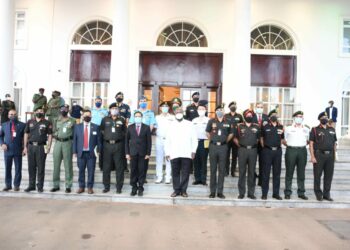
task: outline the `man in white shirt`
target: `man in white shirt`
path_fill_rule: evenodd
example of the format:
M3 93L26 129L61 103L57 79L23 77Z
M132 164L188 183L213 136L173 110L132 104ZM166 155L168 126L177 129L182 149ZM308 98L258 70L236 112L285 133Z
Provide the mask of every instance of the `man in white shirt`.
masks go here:
M161 114L156 116L156 129L157 127L156 134L156 172L157 178L155 183L158 184L162 182L163 178L163 164L165 156L164 148L167 131L170 125L170 123L174 121L174 115L170 114L169 111L169 106L167 102L162 102L160 105ZM170 161L165 160L165 166L166 164L165 174L165 182L166 184L170 184L171 178L171 168Z
M174 192L171 195L171 197L175 197L181 195L184 197L188 197L187 190L189 178L191 164L191 160L195 159L195 153L197 149L198 142L196 132L193 125L190 121L184 119L183 111L182 107L178 107L175 111L175 120L171 123L167 132L165 143L165 151L167 160L170 160L172 169L172 176Z
M207 163L209 148L208 149L209 143L208 138L206 134L206 129L209 119L206 115L207 111L207 100L199 100L197 110L199 117L197 117L192 120L196 133L197 133L198 145L194 161L193 160L194 166L194 173L195 181L191 184L196 185L202 184L203 185L207 185L206 178L207 180Z
M292 192L292 182L295 166L297 166L297 171L298 197L301 199L306 200L309 198L305 196L305 169L307 162L307 151L306 147L309 142L309 134L310 130L307 126L303 125L303 111L298 111L293 114L294 123L290 126L287 126L285 130L285 139L287 147L285 155L286 174L285 181L285 199L290 199Z

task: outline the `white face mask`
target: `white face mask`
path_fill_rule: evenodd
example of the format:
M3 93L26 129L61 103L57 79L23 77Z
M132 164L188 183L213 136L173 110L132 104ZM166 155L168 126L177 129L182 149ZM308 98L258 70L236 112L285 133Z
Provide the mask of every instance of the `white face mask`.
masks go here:
M204 117L206 112L205 110L198 110L198 113L200 117Z
M177 113L175 116L176 119L178 120L182 120L183 118L183 113Z
M256 113L258 114L262 114L263 112L263 108L256 108Z
M162 114L163 113L168 113L169 109L169 107L161 107Z
M302 124L303 120L303 118L301 117L295 117L294 119L295 123L299 125Z

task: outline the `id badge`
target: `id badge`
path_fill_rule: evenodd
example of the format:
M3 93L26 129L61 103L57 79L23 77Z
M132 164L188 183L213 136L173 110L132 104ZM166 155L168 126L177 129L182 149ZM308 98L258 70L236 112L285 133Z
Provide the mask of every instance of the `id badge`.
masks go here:
M113 128L111 130L113 134L114 133L116 132L115 127L111 127Z
M16 132L13 132L13 137L16 137Z
M221 129L219 129L218 132L218 136L221 136Z
M65 126L63 129L63 133L66 133L67 132L67 128Z

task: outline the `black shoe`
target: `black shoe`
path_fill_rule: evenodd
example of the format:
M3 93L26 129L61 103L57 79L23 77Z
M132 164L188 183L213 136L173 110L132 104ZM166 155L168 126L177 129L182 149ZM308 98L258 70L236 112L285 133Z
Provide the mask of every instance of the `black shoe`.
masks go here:
M60 190L60 188L59 187L55 187L51 189L50 192L55 192Z
M1 190L6 192L13 189L10 187L6 187L2 189L4 190Z
M320 196L315 198L319 201L323 201L323 198Z
M121 194L122 192L122 190L121 189L117 189L116 192L117 194Z
M174 192L171 194L172 199L173 198L176 197L181 194Z
M109 192L111 190L107 188L105 188L105 190L104 188L102 192L105 193Z
M335 201L330 197L323 197L323 200L326 200L331 202Z
M129 173L129 169L127 168L125 168L124 172L127 173Z
M141 197L143 196L143 190L139 190L138 192L138 196Z
M290 200L291 196L289 195L285 195L285 199L288 200Z
M135 196L137 194L137 190L132 190L130 195L133 196Z
M235 172L231 173L231 177L235 177L235 173L233 173Z
M27 187L24 191L26 192L35 191L36 189L32 187Z
M20 189L19 187L14 187L14 191L18 192Z
M243 199L244 197L243 193L242 195L241 193L238 197L238 199Z
M195 181L191 184L194 185L198 185L203 183L200 181Z
M308 197L304 195L298 195L298 198L305 200L308 200Z
M209 198L215 198L215 193L210 193Z
M247 197L254 200L256 199L256 196L254 195L248 195Z
M274 199L281 200L282 200L282 197L279 195L274 195L272 196Z
M43 188L38 188L38 192L41 193L44 191Z
M71 188L66 188L65 191L65 193L71 193Z
M185 192L182 192L181 195L182 197L187 198L188 196L189 195Z
M221 199L225 199L226 198L222 193L219 193L218 192L217 197Z
M266 195L262 195L261 199L263 200L267 200L267 196Z
M200 183L204 186L208 186L207 182L202 182Z

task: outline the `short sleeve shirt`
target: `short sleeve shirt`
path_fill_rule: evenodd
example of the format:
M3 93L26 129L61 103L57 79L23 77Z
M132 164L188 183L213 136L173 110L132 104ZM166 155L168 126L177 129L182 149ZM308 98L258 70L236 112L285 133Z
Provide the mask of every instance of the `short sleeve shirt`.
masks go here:
M36 119L32 119L27 122L25 130L25 133L29 134L28 139L29 142L34 142L45 143L47 140L48 135L52 134L52 125L48 120L44 119L40 120L39 123Z

